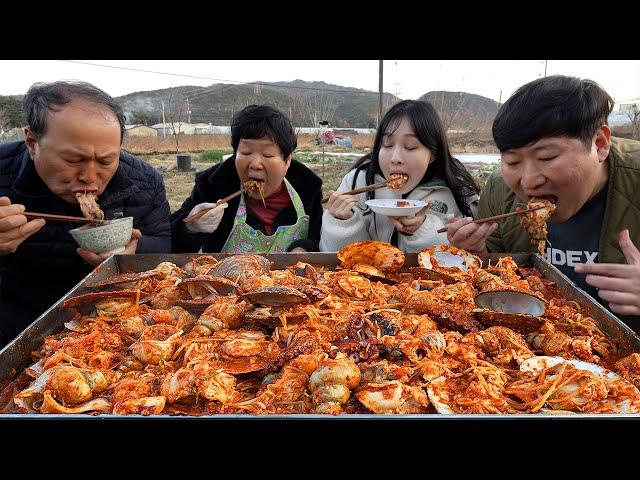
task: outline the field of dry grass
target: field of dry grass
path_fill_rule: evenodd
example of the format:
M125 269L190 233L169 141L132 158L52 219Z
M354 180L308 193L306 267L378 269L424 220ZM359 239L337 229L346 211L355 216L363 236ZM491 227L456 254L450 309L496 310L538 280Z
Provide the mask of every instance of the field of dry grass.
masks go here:
M161 136L155 137L126 137L123 144L124 149L136 155L167 154L176 153L176 144L172 134L165 137ZM177 138L180 153L200 153L206 150L215 149L230 149L230 137L225 135L182 135ZM449 134L449 142L452 150L458 152L473 152L478 153L497 152L489 133L483 133ZM366 151L371 148L374 140L374 134L366 135L349 135L352 142L351 150ZM297 152L317 151L321 146L317 144L316 137L311 134L299 134ZM345 147L334 145L324 145L333 151L347 151Z
M132 153L138 155L167 154L176 153L176 143L172 134L165 137L161 136L155 137L126 137L123 143L123 148ZM225 135L180 135L178 139L179 152L184 153L199 153L211 149L221 149L230 148L230 137ZM320 148L316 143L315 135L307 134L299 134L297 151L311 151ZM372 146L374 135L350 135L354 150L366 150ZM326 147L335 147L337 151L344 150L344 147L330 145Z

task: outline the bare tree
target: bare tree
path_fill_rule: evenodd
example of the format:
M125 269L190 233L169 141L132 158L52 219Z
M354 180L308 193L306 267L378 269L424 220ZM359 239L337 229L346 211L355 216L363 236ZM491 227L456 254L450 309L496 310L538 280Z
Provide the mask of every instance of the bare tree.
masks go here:
M632 130L632 135L634 140L640 140L640 109L638 104L632 104L629 108L625 110L625 112L629 119L631 124Z
M462 110L466 103L467 96L460 92L441 92L441 100L438 108L437 102L434 103L443 124L445 131L447 131L453 127L458 119ZM445 93L449 93L447 103L444 99Z
M0 109L0 133L4 133L4 131L8 128L10 124L10 120L8 115L5 111L4 109Z
M305 120L309 122L310 126L317 126L319 121L324 120L332 124L337 106L335 98L322 91L309 95L304 98L301 98L303 105L305 117Z
M171 87L165 111L172 133L176 147L176 154L180 154L179 145L179 137L181 133L182 126L186 118L187 108L186 100L182 96L174 95L174 89Z

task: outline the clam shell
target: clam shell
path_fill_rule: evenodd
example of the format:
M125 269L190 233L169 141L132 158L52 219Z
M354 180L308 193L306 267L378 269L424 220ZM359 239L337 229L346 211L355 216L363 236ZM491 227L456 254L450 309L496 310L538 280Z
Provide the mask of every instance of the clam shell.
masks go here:
M452 276L442 272L423 267L410 267L410 272L420 279L435 281L441 281L447 284L452 284L458 281Z
M490 326L502 326L526 334L539 330L545 321L541 317L545 311L545 302L537 297L528 293L509 290L495 290L479 293L473 300L480 308L471 311L482 324Z
M545 312L545 301L535 296L528 293L510 290L493 290L480 293L474 297L474 301L479 307L496 312L511 314L522 314L536 316L542 316Z
M215 277L222 277L234 282L243 277L258 276L266 274L270 271L271 264L269 260L262 256L253 254L244 254L240 255L233 255L226 258L217 263L212 269L208 271L208 275Z
M566 359L562 357L542 356L536 356L525 360L520 365L520 370L524 372L536 373L561 363L566 362L577 369L588 371L605 380L618 381L629 383L616 373L600 366L589 362L573 359ZM640 408L636 405L632 404L628 399L617 403L610 399L603 400L613 405L615 413L636 414L640 413ZM636 391L639 399L640 397L640 390L631 384L628 385Z
M200 283L212 288L220 295L224 295L237 293L238 289L240 288L238 284L226 278L207 275L196 275L198 276L184 279L180 282L179 286L187 286L190 284L198 284Z
M418 255L418 264L422 267L429 269L438 267L458 270L464 272L468 272L472 266L481 267L482 265L480 259L476 256L464 250L454 247L446 245L439 245L437 246L428 248L421 251Z
M446 377L440 376L430 382L427 386L427 394L430 401L433 405L438 413L443 414L456 414L446 402L446 399L439 395L434 387L440 387L446 381Z
M86 287L91 288L98 288L110 286L128 282L133 282L144 278L163 275L162 271L150 270L148 271L133 273L124 273L113 275L103 280L94 282L90 281L87 282Z
M241 297L255 304L274 306L283 306L296 304L308 300L307 296L299 291L291 287L281 286L269 286L243 294Z
M386 242L376 241L359 241L351 244L341 249L337 254L338 259L342 262L341 266L344 268L351 268L354 264L362 263L373 266L383 271L388 272L397 271L403 266L405 259L404 253L396 247Z
M100 300L121 298L124 300L134 301L143 299L147 295L139 290L115 290L117 291L96 292L85 294L70 298L64 301L63 306L66 308L73 308L85 304L94 304Z
M522 334L528 334L539 330L544 323L544 319L539 317L523 314L514 314L498 312L484 309L473 309L472 314L485 326L500 326L509 328Z

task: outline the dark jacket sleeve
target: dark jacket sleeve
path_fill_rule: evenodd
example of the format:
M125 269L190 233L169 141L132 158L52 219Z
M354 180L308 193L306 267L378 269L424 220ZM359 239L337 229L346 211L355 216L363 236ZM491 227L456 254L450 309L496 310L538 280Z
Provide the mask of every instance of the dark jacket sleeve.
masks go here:
M152 205L147 215L142 220L138 227L141 231L143 235L138 242L136 253L167 253L171 252L170 208L166 196L165 186L161 176L157 174L154 179L153 198Z
M202 247L207 234L198 232L192 233L187 230L185 222L183 220L188 216L190 211L197 205L211 200L205 199L202 190L199 186L199 179L197 175L195 185L189 197L185 200L180 208L175 212L171 216L172 251L178 253L186 252L191 253L198 252Z
M497 177L494 175L490 176L481 192L479 201L478 212L479 218L491 217L503 213L500 209L496 207L496 197L499 197L499 190L497 187ZM488 252L493 253L498 253L505 252L505 248L500 223L498 229L491 234L486 240L486 244Z
M323 208L321 203L322 197L322 184L320 181L310 195L308 203L305 206L305 210L309 217L309 228L308 237L305 239L300 239L291 243L286 251L290 251L294 248L299 247L310 252L315 252L319 251L319 245L321 228L323 212Z

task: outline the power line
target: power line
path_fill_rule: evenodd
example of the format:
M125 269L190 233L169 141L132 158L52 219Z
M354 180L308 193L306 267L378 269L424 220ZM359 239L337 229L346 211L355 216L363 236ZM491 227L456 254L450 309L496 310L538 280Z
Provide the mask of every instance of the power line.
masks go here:
M379 93L377 92L328 89L313 87L309 87L290 85L284 85L262 82L245 82L236 80L220 79L208 77L157 71L134 68L108 65L71 60L60 60L64 62L109 68L155 74L207 80L232 83L240 85L254 85L269 86L279 88L309 90L327 92L376 95ZM201 87L205 88L209 87Z

